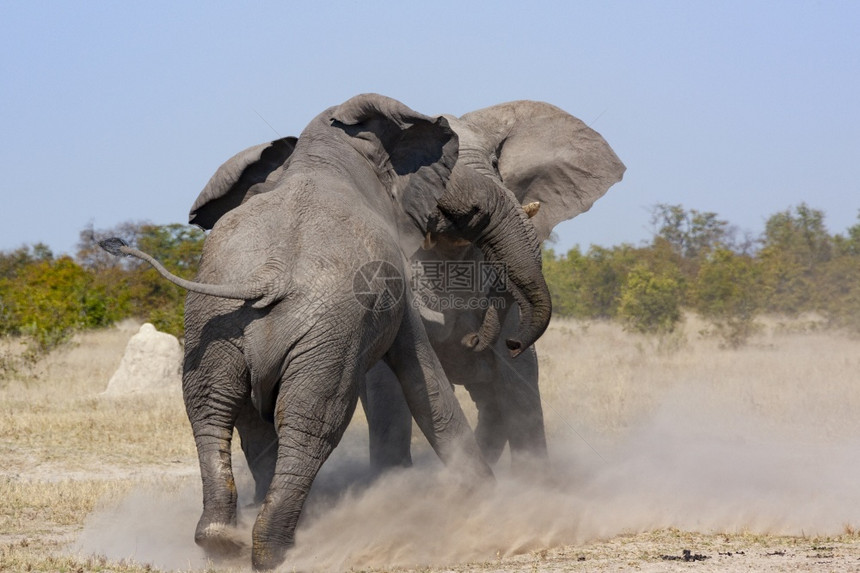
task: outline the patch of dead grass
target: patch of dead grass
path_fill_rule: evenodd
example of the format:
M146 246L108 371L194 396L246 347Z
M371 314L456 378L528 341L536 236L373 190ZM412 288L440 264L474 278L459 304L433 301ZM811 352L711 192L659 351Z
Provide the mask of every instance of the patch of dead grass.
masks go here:
M99 556L80 557L66 555L63 551L63 542L35 543L25 539L16 542L0 545L0 571L18 572L85 573L150 573L162 571L147 564L141 564L126 560L113 561Z
M117 500L129 491L135 482L131 480L95 480L89 479L49 481L17 479L5 476L0 478L0 497L3 501L3 511L0 515L0 531L13 532L20 536L30 536L47 533L57 528L80 525L82 516L88 515L98 504Z
M180 393L170 394L144 394L115 398L101 395L121 358L131 333L114 330L80 334L72 344L50 354L39 367L39 376L8 380L0 392L0 456L13 461L19 472L32 472L47 464L63 464L72 469L80 469L102 464L113 465L131 465L196 460L196 455Z
M689 389L708 393L712 399L783 431L790 431L791 426L807 428L814 426L821 435L834 437L860 435L860 387L856 382L856 372L860 371L860 341L836 332L817 329L796 331L786 326L786 320L765 321L765 329L745 347L735 350L721 348L717 339L699 336L703 324L694 317L688 317L682 332L684 340L677 351L662 352L658 340L625 332L612 323L554 320L546 334L537 344L540 363L540 381L550 438L568 435L573 427L587 439L598 441L613 440L654 412L669 391Z

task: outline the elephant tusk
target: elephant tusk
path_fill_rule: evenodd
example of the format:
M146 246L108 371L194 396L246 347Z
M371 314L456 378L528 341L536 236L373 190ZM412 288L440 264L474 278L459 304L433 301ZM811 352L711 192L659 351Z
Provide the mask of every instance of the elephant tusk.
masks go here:
M422 244L422 250L430 250L436 246L436 240L432 236L431 232L428 231Z
M531 202L522 206L522 207L528 218L534 217L538 212L540 208L541 204L538 200L534 202Z
M478 333L467 333L461 340L461 344L470 349L475 349L481 341Z

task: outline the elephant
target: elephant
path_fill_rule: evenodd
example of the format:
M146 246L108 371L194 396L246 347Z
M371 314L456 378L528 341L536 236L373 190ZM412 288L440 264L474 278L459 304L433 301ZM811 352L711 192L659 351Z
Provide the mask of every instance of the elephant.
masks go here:
M494 465L509 442L511 459L514 470L548 463L548 456L538 378L537 354L533 346L514 360L501 343L516 331L516 313L504 314L516 304L501 292L492 293L476 271L471 289L461 279L453 290L445 281L458 278L443 269L480 270L485 254L472 243L444 234L433 235L413 257L413 264L431 278L422 282L419 297L432 308L422 313L429 338L450 382L464 386L477 406L478 418L475 434L485 459ZM604 139L581 121L551 104L533 101L515 101L468 113L460 118L445 116L460 140L459 162L510 191L528 212L540 243L547 239L555 225L588 210L614 184L622 179L625 167ZM392 371L382 362L369 372L361 394L369 424L371 465L380 472L390 467L411 466L410 446L412 421ZM495 306L473 302L488 300L502 303Z
M512 357L526 351L547 327L552 309L549 292L542 277L538 238L515 196L490 177L481 176L457 161L460 140L445 117L422 115L397 101L377 94L362 94L322 112L295 138L286 138L243 151L221 165L192 206L189 221L210 229L194 281L173 276L152 257L113 238L102 242L102 247L116 255L133 256L151 263L165 278L186 289L183 397L197 448L203 488L203 511L195 531L195 541L213 556L239 550L231 529L236 522L237 495L231 464L231 437L236 428L263 501L252 531L251 559L255 569L271 569L285 561L305 499L319 469L340 440L357 404L360 385L369 369L381 360L394 374L409 410L438 456L469 484L494 480L429 340L407 274L407 256L434 234L474 243L487 259L504 265L510 295L520 304L520 323L504 344Z
M532 101L515 101L473 112L460 118L445 116L460 138L461 163L509 187L533 221L539 242L547 239L556 224L588 210L614 183L620 181L626 169L603 138L582 122L551 104ZM537 356L533 346L515 361L503 349L498 336L508 340L516 326L516 318L504 319L504 311L514 306L512 299L496 293L493 300L503 312L487 315L498 320L483 320L483 305L472 309L468 303L488 299L480 285L454 291L428 281L419 281L422 316L431 342L450 381L466 388L478 408L477 439L486 460L495 463L509 442L514 466L534 465L535 461L547 461L547 450L539 388ZM382 361L370 370L359 392L369 424L371 465L378 471L411 464L410 450L412 418L395 376ZM480 272L484 253L470 241L440 233L429 233L411 261L420 273L452 263ZM266 184L254 185L254 192L265 192L278 177L269 176ZM257 487L266 487L265 476L261 476ZM438 308L440 301L449 303L445 309ZM485 340L479 344L483 327Z

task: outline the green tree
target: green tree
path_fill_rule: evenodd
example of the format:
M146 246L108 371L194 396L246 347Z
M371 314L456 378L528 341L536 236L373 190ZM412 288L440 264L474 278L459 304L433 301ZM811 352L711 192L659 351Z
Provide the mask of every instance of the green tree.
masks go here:
M857 223L848 229L846 242L850 255L860 255L860 211L858 211L858 223Z
M583 278L581 296L583 312L590 318L613 318L617 316L622 289L629 272L637 264L638 256L638 250L628 245L616 246L610 249L598 246L592 245L587 253L583 270Z
M95 274L94 286L111 293L116 297L118 306L130 315L145 319L161 330L181 337L184 332L183 322L185 291L165 280L146 263L130 258L120 259L104 252L98 245L99 241L109 237L120 237L128 243L154 256L170 271L185 278L193 278L196 272L205 234L198 228L180 224L158 225L136 222L126 222L110 229L98 230L88 227L80 235L77 258L84 267L92 270Z
M759 254L762 264L763 275L762 282L769 295L766 307L768 311L781 314L794 315L806 311L822 310L821 300L817 293L821 283L823 268L833 255L833 241L825 226L823 212L802 204L798 207L772 215L766 222L762 248Z
M761 287L761 268L751 256L739 255L726 248L718 248L712 252L702 264L697 275L692 294L695 310L703 317L711 321L727 346L737 348L745 344L757 329L755 318L761 309L764 299L764 293Z
M834 256L860 256L860 212L858 212L858 223L848 228L845 236L837 234L833 238Z
M833 252L829 261L822 265L821 274L816 293L819 301L819 307L831 324L841 327L846 327L860 332L860 222L849 228L845 236L837 235L833 237ZM858 221L860 221L860 213L858 213Z
M694 209L687 210L681 205L658 204L652 207L651 224L656 229L655 237L666 241L679 256L687 259L694 260L699 258L718 246L727 244L732 240L730 227L727 221L718 218L717 213L707 212L701 212Z
M67 340L69 336L77 330L108 325L118 318L120 312L115 301L105 289L92 289L93 276L67 256L54 260L36 261L21 267L14 277L0 280L0 295L3 307L0 329L3 333L28 336L34 344L33 351L44 352Z
M832 259L822 268L817 295L820 301L818 310L827 318L829 323L835 326L848 328L860 333L860 255L846 254Z
M616 246L611 249L592 245L584 255L577 246L570 250L563 256L557 256L552 249L544 249L544 274L553 298L554 315L584 319L601 319L612 318L616 316L622 286L629 271L637 262L637 250L627 245Z
M565 256L557 256L553 249L544 247L542 253L543 273L551 294L554 315L566 317L578 316L579 273L577 268L582 255L578 247L572 248Z
M23 246L13 251L5 252L0 252L0 278L9 278L14 277L19 270L34 262L46 261L50 261L54 258L53 254L48 246L42 243L38 243L31 246Z
M775 248L787 254L806 268L811 268L830 259L832 248L831 239L824 222L825 217L822 211L810 208L807 204L803 203L793 209L789 209L772 215L766 222L764 236L764 248Z
M627 276L622 288L618 313L626 328L642 333L651 334L663 334L673 332L681 318L680 296L681 286L676 277L657 274L643 265L636 265Z

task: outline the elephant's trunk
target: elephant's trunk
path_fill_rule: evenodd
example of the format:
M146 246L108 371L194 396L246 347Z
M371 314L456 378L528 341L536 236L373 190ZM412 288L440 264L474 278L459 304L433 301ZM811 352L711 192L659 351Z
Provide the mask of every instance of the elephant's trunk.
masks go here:
M461 343L476 352L480 352L495 344L500 334L502 325L502 318L495 306L490 306L487 310L485 314L481 325L477 332L469 333L462 338ZM502 316L506 316L505 312Z
M481 250L486 261L502 264L506 277L506 287L520 307L520 322L516 338L506 340L506 344L512 356L516 356L535 342L547 328L551 314L551 300L548 288L542 274L540 246L533 226L513 194L493 179L458 163L451 175L451 183L439 203L439 208L454 225L463 237L475 243Z
M180 287L201 294L230 299L247 300L260 299L252 305L256 308L263 308L287 296L289 292L289 285L286 279L283 265L274 259L267 261L251 278L247 283L237 284L209 284L190 281L172 274L155 259L146 253L130 246L123 240L119 238L110 238L99 242L100 246L109 253L116 256L131 256L142 260L148 263L167 280Z
M519 205L514 202L513 208L508 212L506 228L495 233L490 232L476 242L488 261L503 262L506 267L507 289L517 302L520 309L520 322L516 339L506 339L506 344L512 356L516 356L531 345L541 336L548 326L552 311L550 294L542 273L540 251L533 229L523 213Z

